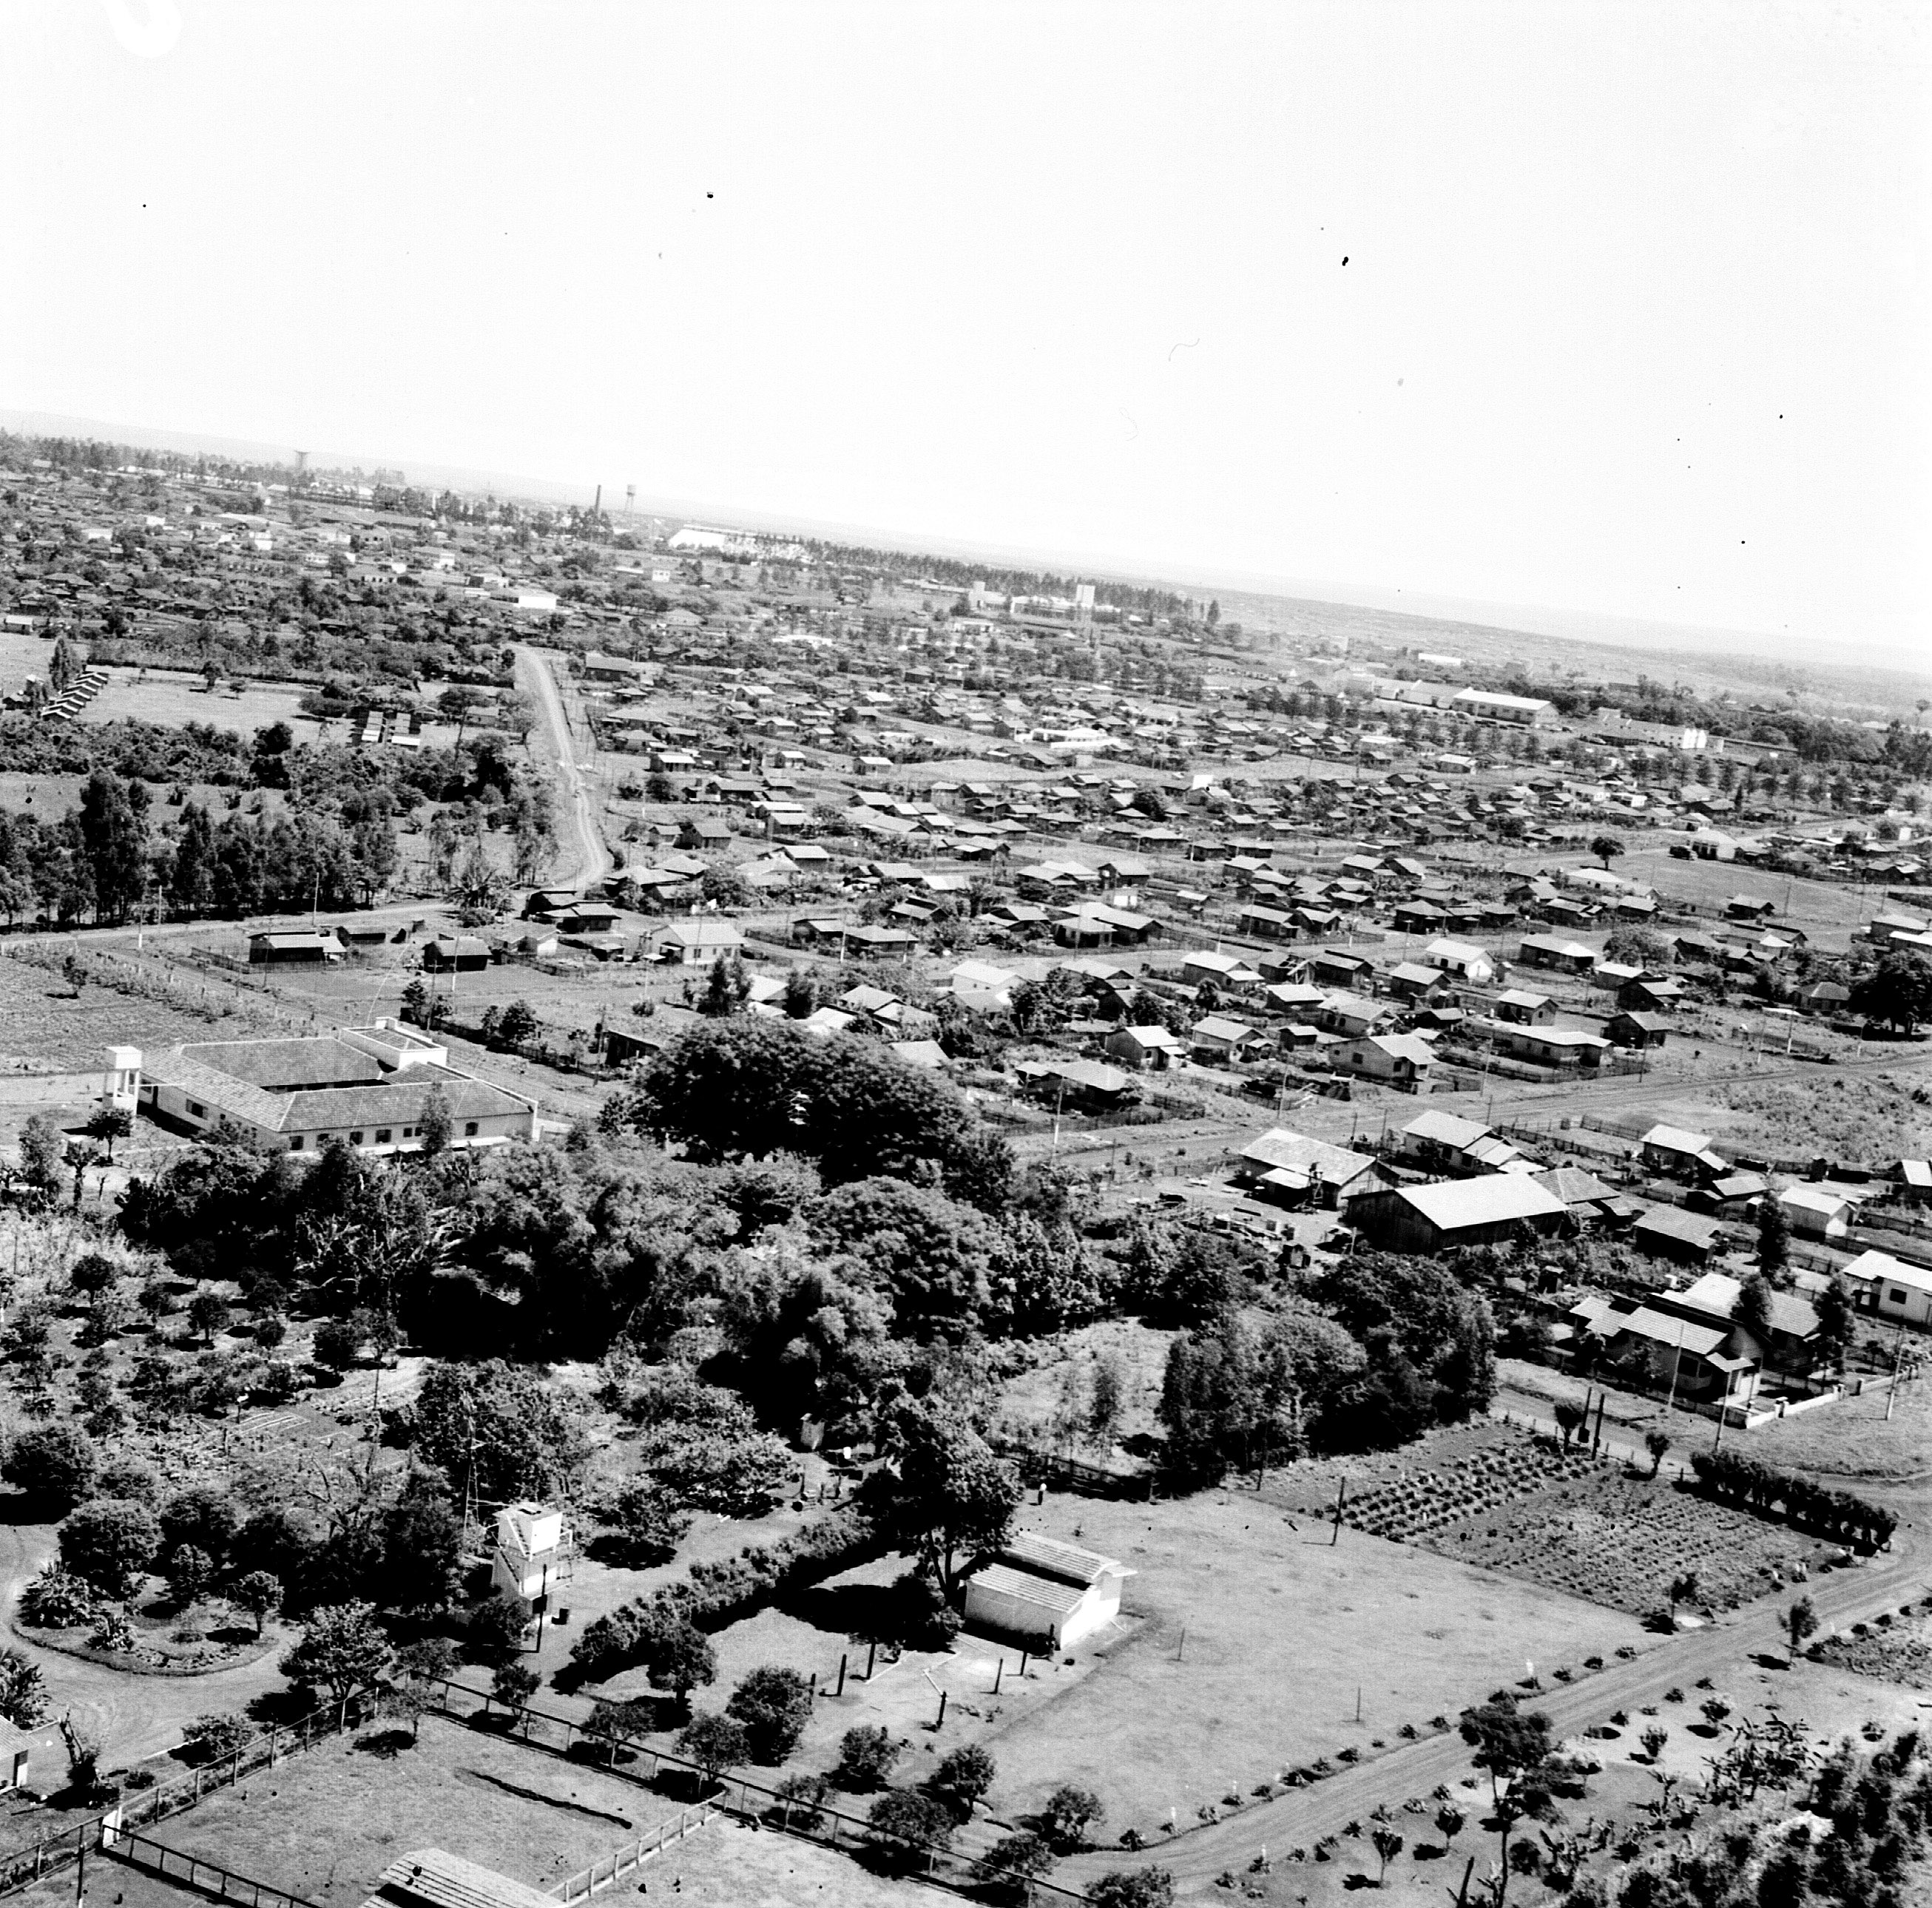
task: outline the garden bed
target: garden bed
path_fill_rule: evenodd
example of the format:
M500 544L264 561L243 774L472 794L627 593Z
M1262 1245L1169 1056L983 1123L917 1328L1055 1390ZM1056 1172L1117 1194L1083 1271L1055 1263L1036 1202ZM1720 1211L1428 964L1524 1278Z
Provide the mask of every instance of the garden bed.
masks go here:
M132 1675L178 1677L202 1676L240 1667L262 1659L285 1640L272 1628L259 1638L246 1624L214 1625L192 1638L176 1633L200 1627L183 1622L177 1614L157 1619L137 1612L130 1619L136 1646L132 1650L113 1650L89 1642L92 1623L44 1629L24 1622L16 1613L10 1617L9 1627L19 1637L38 1646Z
M1922 1613L1869 1624L1860 1623L1816 1645L1809 1653L1814 1660L1883 1681L1918 1689L1932 1689L1932 1617Z
M1392 1541L1415 1544L1470 1564L1493 1569L1637 1615L1667 1608L1672 1582L1688 1571L1698 1577L1697 1605L1729 1610L1807 1577L1822 1565L1834 1547L1787 1526L1712 1502L1696 1492L1526 1431L1494 1426L1424 1450L1345 1504L1344 1522ZM1333 1505L1304 1500L1308 1515L1324 1515Z

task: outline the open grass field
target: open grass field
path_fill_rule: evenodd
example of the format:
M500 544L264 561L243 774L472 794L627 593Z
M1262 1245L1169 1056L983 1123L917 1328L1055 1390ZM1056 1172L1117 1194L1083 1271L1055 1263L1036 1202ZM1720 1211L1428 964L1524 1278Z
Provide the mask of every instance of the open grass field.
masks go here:
M1543 1671L1646 1640L1642 1628L1627 1616L1407 1546L1346 1531L1332 1548L1325 1528L1248 1492L1221 1492L1154 1507L1059 1498L1023 1513L1025 1526L1121 1558L1138 1574L1127 1582L1124 1634L1050 1702L988 1719L984 1740L1000 1768L991 1805L1004 1818L1034 1810L1063 1781L1091 1787L1108 1803L1110 1837L1132 1826L1152 1836L1173 1810L1180 1821L1300 1762L1398 1742L1405 1723L1419 1729L1524 1675L1526 1660Z
M211 692L198 671L114 667L109 669L110 682L84 710L81 720L92 723L134 718L166 727L182 728L193 722L248 735L274 721L287 722L298 742L313 742L324 733L325 725L301 712L298 704L306 689L292 684L251 683L238 692L228 683ZM339 720L328 729L336 740L345 738L344 724Z
M584 1852L576 1869L607 1858L636 1834L677 1816L680 1805L637 1785L434 1720L424 1723L420 1744L389 1753L328 1748L252 1780L239 1792L224 1790L159 1831L166 1844L335 1908L359 1902L390 1862L416 1849L438 1846L541 1888L576 1870L556 1866L571 1852ZM929 1886L877 1875L851 1857L798 1837L759 1829L728 1815L716 1815L648 1858L603 1898L658 1898L718 1908L892 1908L938 1898ZM194 1908L208 1897L129 1864L90 1859L89 1892L127 1908ZM71 1908L74 1881L71 1870L16 1894L23 1908Z

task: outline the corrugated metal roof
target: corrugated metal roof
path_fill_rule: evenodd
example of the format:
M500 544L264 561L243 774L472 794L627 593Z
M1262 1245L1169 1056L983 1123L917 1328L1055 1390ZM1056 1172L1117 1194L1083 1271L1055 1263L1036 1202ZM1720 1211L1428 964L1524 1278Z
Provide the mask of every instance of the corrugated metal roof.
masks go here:
M1078 1606L1087 1592L1084 1586L1073 1585L997 1563L983 1567L969 1578L968 1583L1060 1616L1070 1614Z
M556 1908L555 1898L532 1886L436 1848L414 1851L392 1864L380 1878L377 1892L364 1908L386 1908L389 1904L427 1904L432 1908Z
M1516 1219L1560 1214L1566 1210L1563 1201L1529 1176L1492 1174L1479 1178L1398 1189L1397 1195L1439 1228L1448 1232Z
M1002 1562L1082 1586L1090 1585L1108 1572L1130 1575L1117 1560L1032 1532L1016 1532L1003 1545L1000 1554Z

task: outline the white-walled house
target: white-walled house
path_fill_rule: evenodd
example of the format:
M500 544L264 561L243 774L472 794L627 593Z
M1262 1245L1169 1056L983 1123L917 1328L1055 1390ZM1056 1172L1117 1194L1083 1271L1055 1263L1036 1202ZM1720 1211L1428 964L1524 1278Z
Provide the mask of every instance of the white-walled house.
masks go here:
M135 1108L158 1123L192 1136L237 1139L290 1154L313 1155L333 1138L363 1151L382 1154L419 1150L432 1093L439 1090L450 1115L452 1146L470 1148L536 1138L537 1107L532 1100L452 1066L448 1047L428 1034L388 1018L318 1036L189 1042L148 1057L134 1047L110 1047L103 1083L103 1102Z
M1040 1649L1066 1650L1118 1617L1124 1580L1136 1573L1118 1561L1035 1533L1016 1531L992 1560L967 1580L964 1616L970 1628L1018 1638Z

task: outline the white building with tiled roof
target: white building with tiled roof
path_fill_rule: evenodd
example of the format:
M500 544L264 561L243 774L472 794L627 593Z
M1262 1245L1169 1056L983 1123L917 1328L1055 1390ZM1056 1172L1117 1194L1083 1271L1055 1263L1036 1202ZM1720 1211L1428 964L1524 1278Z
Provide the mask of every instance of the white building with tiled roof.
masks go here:
M188 1043L148 1057L130 1048L110 1048L106 1094L175 1130L204 1138L226 1137L292 1153L314 1154L332 1138L368 1153L418 1150L431 1092L440 1088L452 1121L451 1144L470 1148L536 1137L536 1106L530 1099L452 1066L447 1048L430 1036L387 1018L368 1026L308 1037Z

